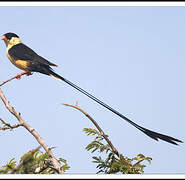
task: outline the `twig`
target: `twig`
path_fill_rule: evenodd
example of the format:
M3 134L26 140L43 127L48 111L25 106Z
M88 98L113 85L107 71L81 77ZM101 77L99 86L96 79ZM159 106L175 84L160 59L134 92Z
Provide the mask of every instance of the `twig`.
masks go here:
M7 83L8 82L12 80L17 78L17 75L15 75L15 76L5 81L0 84L0 87ZM26 74L21 74L24 75Z
M83 113L86 117L90 119L91 121L96 127L100 133L102 135L109 145L114 153L115 153L119 158L120 154L116 148L114 147L112 143L108 137L103 131L94 119L86 112L79 107L75 105L67 104L63 104L63 105L75 108L76 109ZM127 161L126 162L126 158L125 160L123 156L123 160L131 167L133 166Z
M58 161L53 154L51 150L48 146L40 136L35 130L36 129L34 129L22 119L21 114L16 111L12 106L11 107L8 101L7 101L1 89L0 90L0 97L2 100L5 106L9 111L11 113L16 117L20 124L28 130L35 138L38 142L45 150L51 157L51 161L55 169L57 169L57 170L59 174L64 173L61 169L61 167ZM14 79L13 77L12 79ZM6 82L8 82L7 80Z
M1 121L4 126L5 124L5 127L0 127L0 130L11 130L15 128L17 128L23 125L19 123L14 125L10 125L10 124L5 122L5 121L0 118L0 122Z
M145 160L143 159L140 160L133 165L132 166L132 167L136 167L135 166Z
M13 174L18 170L24 165L25 162L26 164L25 160L21 160L20 163L9 172L11 174ZM31 154L32 156L35 152L40 151L38 150L42 147L40 146L38 146L38 147L28 152L32 153Z

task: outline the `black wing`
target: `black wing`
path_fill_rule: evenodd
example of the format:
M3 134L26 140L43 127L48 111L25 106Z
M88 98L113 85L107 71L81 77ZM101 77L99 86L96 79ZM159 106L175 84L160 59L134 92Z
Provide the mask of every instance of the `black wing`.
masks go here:
M9 54L12 58L21 60L30 61L30 63L39 64L47 65L52 66L58 66L52 63L40 56L36 53L30 48L24 44L22 43L18 43L20 44L15 45L11 48L10 48L8 52Z

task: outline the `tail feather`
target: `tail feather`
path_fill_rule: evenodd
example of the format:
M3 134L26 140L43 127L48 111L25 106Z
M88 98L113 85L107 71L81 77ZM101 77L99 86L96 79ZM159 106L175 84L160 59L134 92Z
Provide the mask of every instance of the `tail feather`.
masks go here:
M76 85L68 80L52 71L50 71L49 75L57 79L57 80L61 80L65 82L71 86L87 96L98 103L99 104L103 106L115 114L119 116L138 129L151 138L157 141L160 139L175 145L179 145L176 143L178 142L182 143L183 141L180 140L172 137L170 136L165 135L152 131L141 126L140 126L129 119L120 113L103 102L98 99L94 96L90 94L86 91Z
M158 139L160 139L175 145L179 145L175 142L179 142L182 143L184 142L180 140L172 137L170 136L165 135L152 131L145 128L144 127L142 131L141 129L141 131L153 139L158 141Z
M64 81L64 78L51 70L50 69L49 75L53 77L58 80Z

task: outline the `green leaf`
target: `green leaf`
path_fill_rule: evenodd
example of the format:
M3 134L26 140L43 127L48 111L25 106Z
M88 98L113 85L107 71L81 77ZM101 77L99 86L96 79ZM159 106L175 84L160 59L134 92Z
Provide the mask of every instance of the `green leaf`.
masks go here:
M88 136L91 135L97 135L95 134L99 135L99 133L96 129L88 128L84 128L83 130Z

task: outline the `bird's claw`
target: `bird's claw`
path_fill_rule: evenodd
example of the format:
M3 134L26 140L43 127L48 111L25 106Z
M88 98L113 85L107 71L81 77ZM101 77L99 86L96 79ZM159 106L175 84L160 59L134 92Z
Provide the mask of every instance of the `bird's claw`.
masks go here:
M26 74L28 76L33 74L30 72L23 72L18 74L17 74L15 78L19 80L20 80L22 75Z
M19 80L21 79L21 75L16 75L16 77L15 78Z
M28 72L26 72L27 77L28 76L33 74L34 73Z

